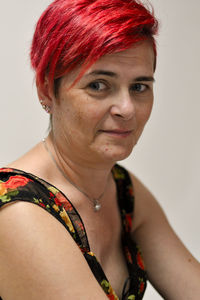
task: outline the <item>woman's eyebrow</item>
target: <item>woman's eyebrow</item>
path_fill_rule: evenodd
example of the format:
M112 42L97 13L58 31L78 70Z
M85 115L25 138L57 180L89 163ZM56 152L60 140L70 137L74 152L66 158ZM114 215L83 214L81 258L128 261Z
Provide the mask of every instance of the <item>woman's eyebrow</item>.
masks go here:
M155 81L154 77L150 76L141 76L136 78L133 80L139 82L146 81L151 82L155 82Z
M112 77L118 77L118 74L111 71L101 70L95 70L85 75L86 77L91 76L100 75L104 75ZM155 81L154 77L150 76L140 76L135 78L134 77L134 81L140 82L142 81L155 82Z
M115 73L111 71L101 70L95 70L89 73L85 75L87 76L102 75L110 76L111 77L117 77L119 76Z

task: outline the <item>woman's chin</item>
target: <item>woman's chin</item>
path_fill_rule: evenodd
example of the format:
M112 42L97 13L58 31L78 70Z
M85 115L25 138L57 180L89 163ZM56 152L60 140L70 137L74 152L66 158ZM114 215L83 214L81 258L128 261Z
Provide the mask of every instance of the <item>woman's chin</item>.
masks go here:
M121 147L117 146L119 147L105 147L101 153L102 158L108 162L115 162L123 160L127 158L131 153L133 149L133 147Z

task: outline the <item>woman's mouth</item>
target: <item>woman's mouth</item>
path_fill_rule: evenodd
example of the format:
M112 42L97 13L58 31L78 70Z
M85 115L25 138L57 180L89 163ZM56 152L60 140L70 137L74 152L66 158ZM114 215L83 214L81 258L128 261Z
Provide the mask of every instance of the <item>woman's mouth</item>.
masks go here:
M102 132L108 135L118 138L124 138L130 136L133 132L133 130L127 130L115 129L113 130L100 130L100 132Z

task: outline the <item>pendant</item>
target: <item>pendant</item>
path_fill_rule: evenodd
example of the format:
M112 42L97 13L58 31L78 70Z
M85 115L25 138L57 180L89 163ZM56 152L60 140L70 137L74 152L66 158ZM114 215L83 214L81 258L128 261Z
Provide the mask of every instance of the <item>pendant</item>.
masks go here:
M94 207L94 211L97 212L101 209L101 205L99 201L97 200L95 200Z

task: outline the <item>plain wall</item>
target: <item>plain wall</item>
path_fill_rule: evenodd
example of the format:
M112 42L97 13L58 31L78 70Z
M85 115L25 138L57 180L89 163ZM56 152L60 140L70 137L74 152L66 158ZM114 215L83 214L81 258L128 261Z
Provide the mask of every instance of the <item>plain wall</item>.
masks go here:
M200 110L199 84L200 74L200 41L199 37L200 21L199 15L200 7L199 0L184 1L180 0L152 0L156 15L160 21L160 32L158 38L158 62L156 74L155 95L155 100L153 112L139 143L135 148L131 156L121 163L137 175L149 188L154 194L164 209L173 227L179 236L193 254L200 260L200 239L199 235L200 221L199 215L200 209L200 178L199 174L200 166L200 120L199 116ZM1 113L0 126L0 166L4 166L8 163L16 159L44 137L48 126L48 116L41 108L38 101L34 81L34 75L30 67L28 54L34 26L42 11L51 2L46 0L11 0L6 2L1 0L0 19L0 29L1 45L0 49L1 67L0 74L1 92L0 109ZM162 298L149 286L144 299L157 300Z

